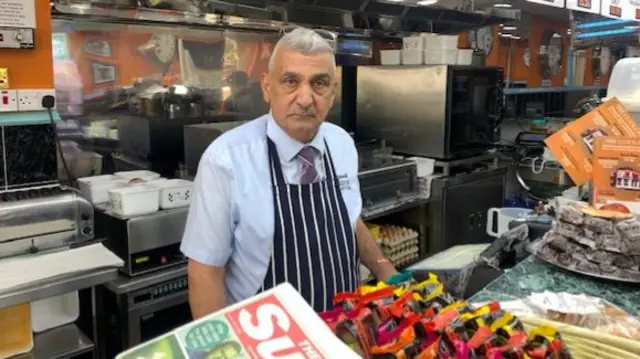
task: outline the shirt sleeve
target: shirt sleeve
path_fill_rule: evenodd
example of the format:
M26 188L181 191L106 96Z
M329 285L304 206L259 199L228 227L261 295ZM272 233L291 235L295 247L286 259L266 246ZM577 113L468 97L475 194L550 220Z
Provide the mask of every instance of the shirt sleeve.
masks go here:
M194 185L192 201L189 210L181 246L181 250L185 256L202 264L220 267L225 266L231 255L233 248L233 190L233 175L227 150L215 148L215 144L205 152L200 161Z

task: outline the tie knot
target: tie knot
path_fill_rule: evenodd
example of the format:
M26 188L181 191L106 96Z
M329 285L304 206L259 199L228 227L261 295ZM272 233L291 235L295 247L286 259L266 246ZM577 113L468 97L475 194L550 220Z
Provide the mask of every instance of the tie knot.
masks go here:
M302 160L307 162L307 165L312 166L314 166L315 160L315 150L313 147L309 146L305 146L299 151L298 156Z

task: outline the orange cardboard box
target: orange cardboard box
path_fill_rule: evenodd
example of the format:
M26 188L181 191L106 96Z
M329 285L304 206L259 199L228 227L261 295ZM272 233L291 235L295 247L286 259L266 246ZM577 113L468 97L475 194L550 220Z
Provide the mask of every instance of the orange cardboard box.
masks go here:
M545 139L545 143L558 162L560 163L576 185L581 185L591 180L593 168L592 159L594 140L599 137L606 137L610 136L635 138L640 136L640 128L634 118L617 98L612 98L592 111L566 126L552 135Z
M593 163L593 204L597 207L604 204L619 203L624 205L634 212L640 204L640 138L610 137L602 137L595 140Z

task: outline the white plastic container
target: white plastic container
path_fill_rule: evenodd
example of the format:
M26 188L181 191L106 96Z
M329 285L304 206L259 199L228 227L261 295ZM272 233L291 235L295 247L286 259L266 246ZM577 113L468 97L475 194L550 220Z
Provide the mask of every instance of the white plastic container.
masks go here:
M78 292L76 291L62 295L31 302L31 324L33 332L38 333L74 322L79 318L79 299Z
M114 175L124 180L129 181L136 179L139 179L143 181L149 181L156 180L160 178L160 174L150 171L142 170L137 171L133 171L115 172Z
M472 64L473 56L473 52L475 52L471 49L461 49L457 50L457 64L460 65L470 65Z
M165 209L170 209L188 206L191 202L193 186L193 182L180 179L172 179L170 180L161 180L149 182L148 186L159 188L160 191L159 196L160 208Z
M114 189L108 191L112 210L117 214L124 217L129 217L157 212L159 209L160 202L159 198L160 188L147 185L137 185L123 188Z
M409 36L403 38L403 49L408 50L423 50L424 43L423 36Z
M456 65L458 58L458 54L457 50L424 50L424 64L431 65L441 64Z
M401 63L401 50L381 50L380 53L380 59L381 65L400 65Z
M424 48L426 50L457 50L458 46L458 35L436 35L426 34L423 36Z
M417 177L422 178L434 174L435 160L433 159L421 157L410 157L406 159L416 162L417 166Z
M105 203L109 201L108 190L123 187L126 185L126 181L121 178L114 175L100 175L102 176L85 177L77 180L79 189L83 196L91 202L95 204Z
M425 52L421 50L409 49L404 49L406 50L402 50L402 54L401 56L402 60L402 64L407 65L421 65L423 62L423 52Z

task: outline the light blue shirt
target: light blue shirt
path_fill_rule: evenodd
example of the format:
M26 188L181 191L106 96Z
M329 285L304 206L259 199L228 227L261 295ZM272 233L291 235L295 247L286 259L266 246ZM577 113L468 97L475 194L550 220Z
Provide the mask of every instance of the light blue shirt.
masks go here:
M203 264L214 266L226 266L225 288L229 304L251 297L260 289L269 266L274 233L274 205L268 157L267 136L274 142L278 151L285 180L292 184L300 184L302 166L296 156L304 145L288 136L277 124L271 115L267 114L223 134L210 145L201 157L194 187L194 192L180 250L188 257ZM325 141L330 150L341 191L353 229L362 209L362 203L358 179L358 155L352 138L341 127L325 122L321 126L317 135L310 144L321 154L326 154ZM323 179L326 175L322 155L318 155L315 162L319 174Z

